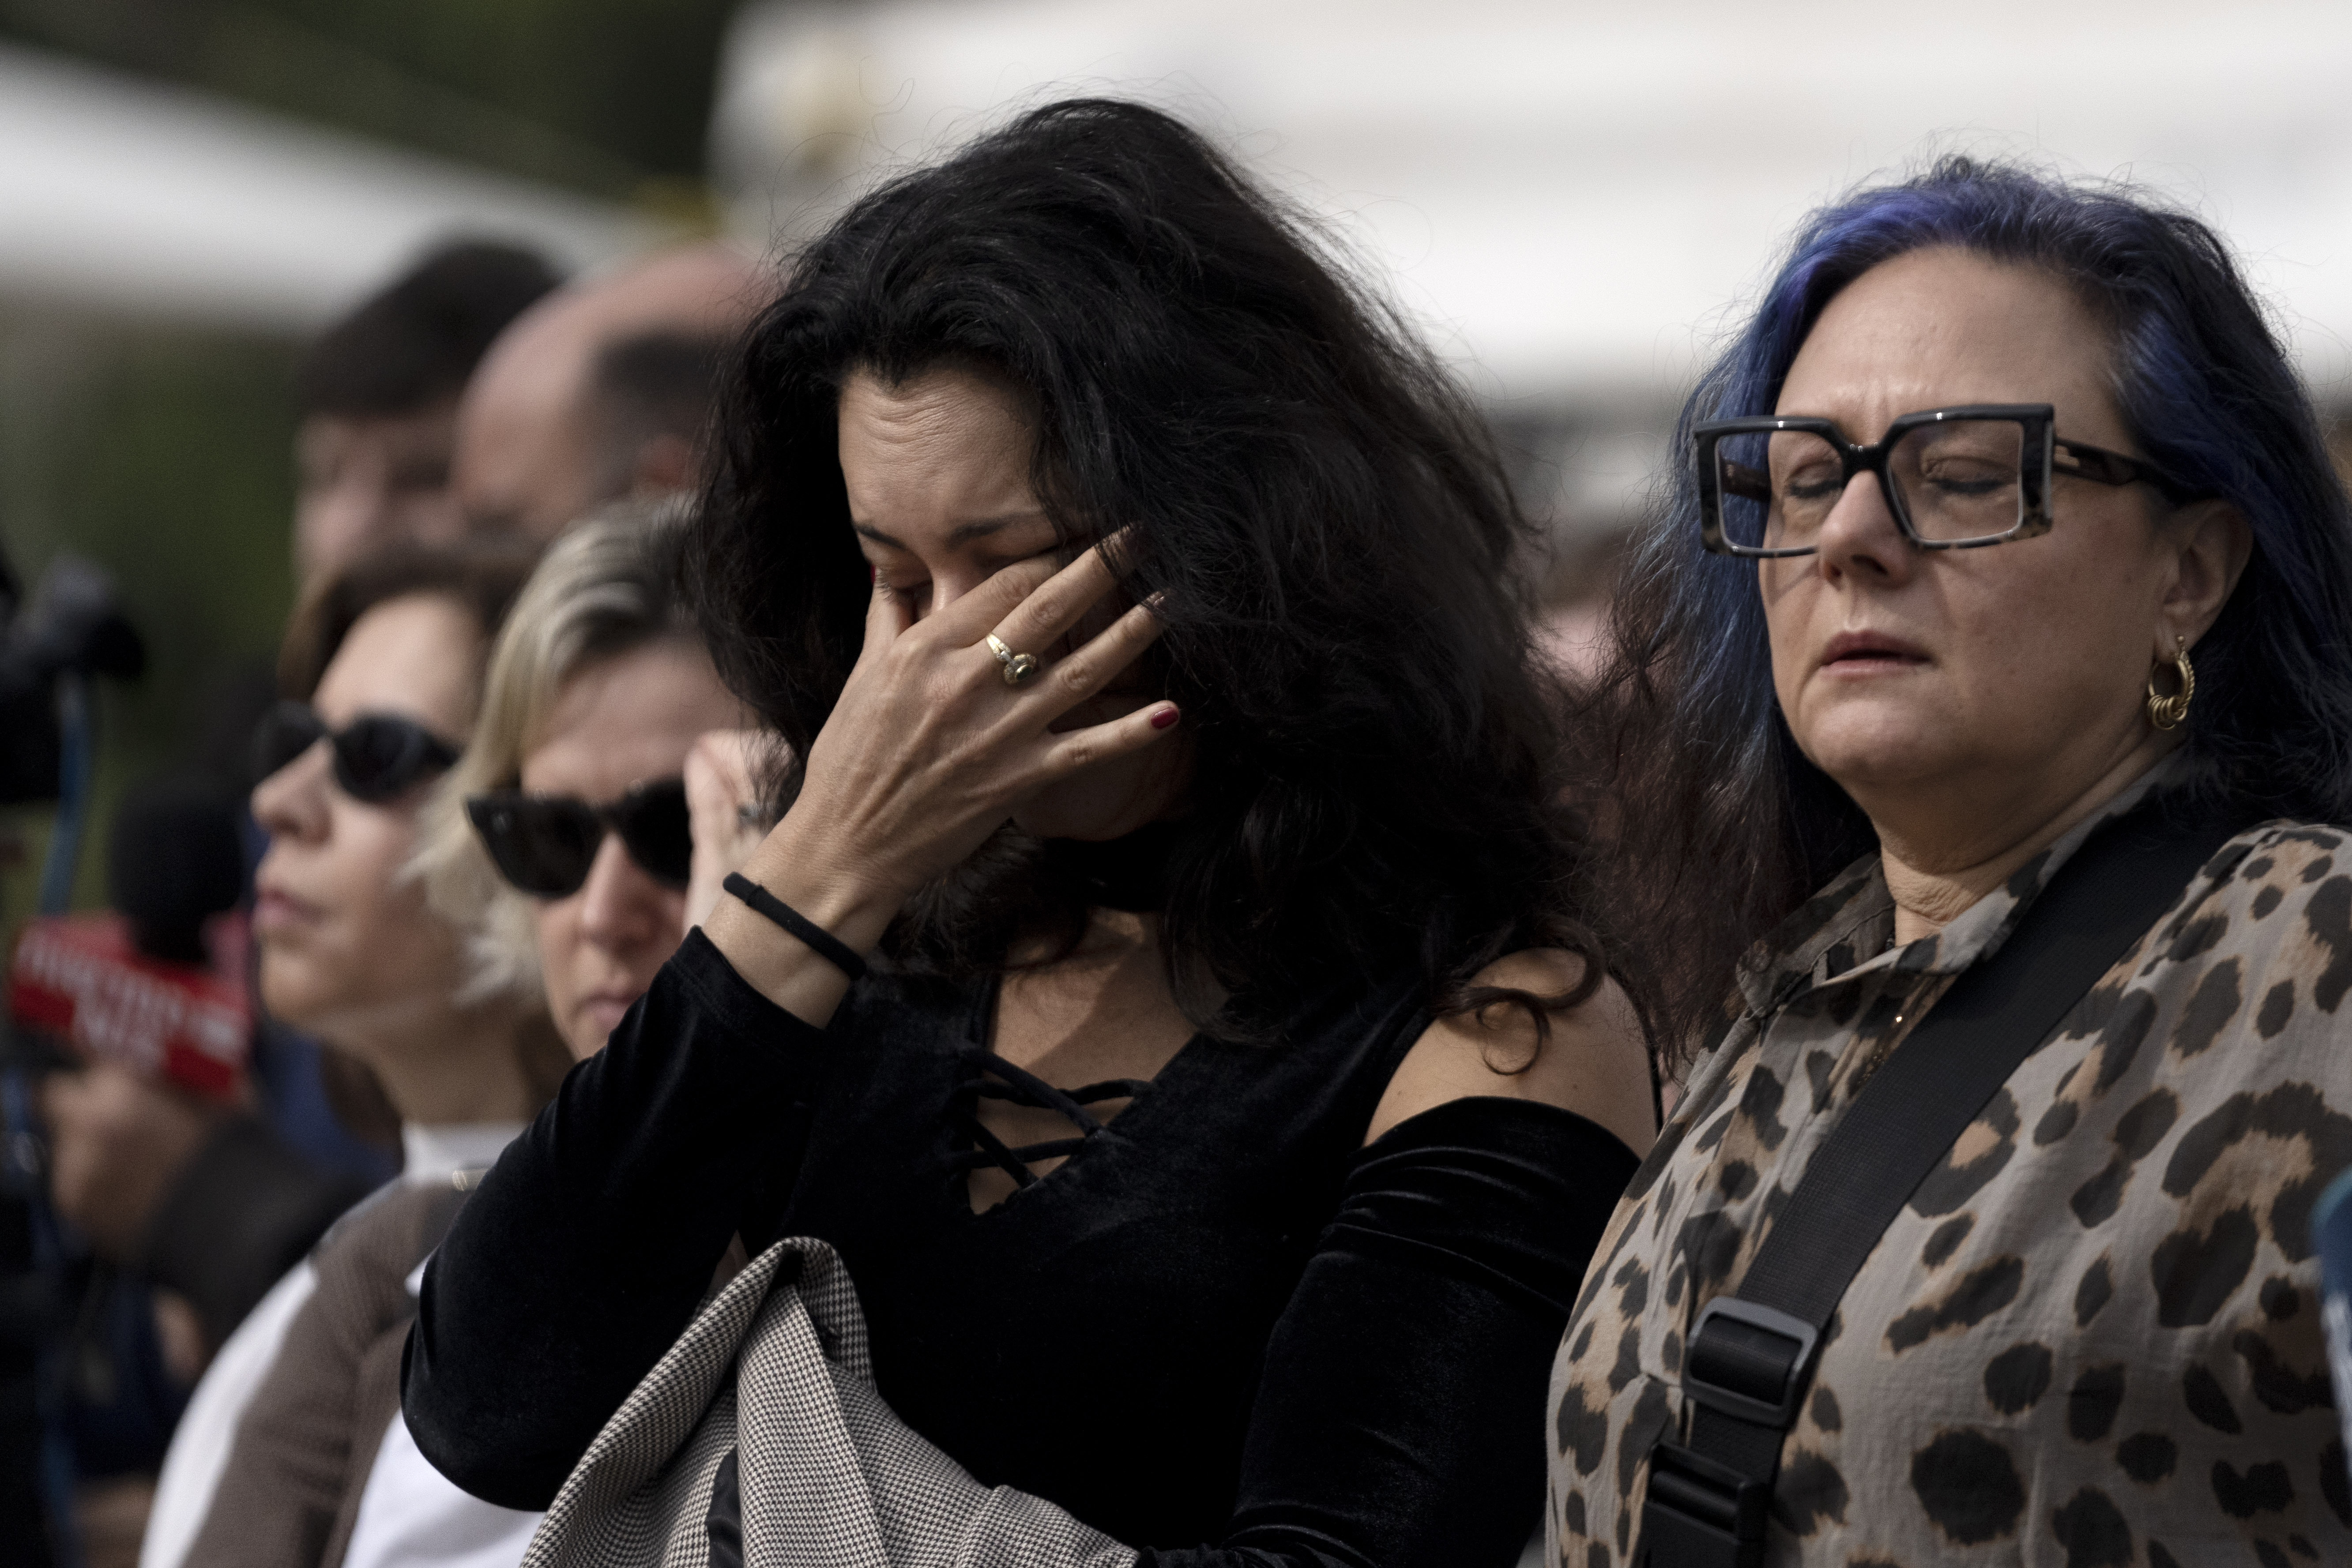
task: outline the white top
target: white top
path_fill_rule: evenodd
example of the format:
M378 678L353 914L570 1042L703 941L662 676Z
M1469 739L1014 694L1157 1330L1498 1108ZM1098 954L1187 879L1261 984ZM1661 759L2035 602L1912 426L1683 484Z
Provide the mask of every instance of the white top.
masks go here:
M142 1542L138 1568L180 1568L210 1509L239 1423L257 1390L273 1366L291 1321L316 1287L316 1274L307 1258L283 1276L224 1343L197 1384L167 1451ZM399 1181L411 1185L447 1183L458 1171L488 1166L523 1128L519 1121L403 1126L404 1168Z
M543 1514L506 1509L468 1495L441 1475L419 1451L401 1413L395 1413L380 1444L361 1502L342 1568L513 1568L520 1563Z
M538 1511L514 1510L475 1498L448 1480L421 1454L401 1412L395 1412L380 1444L362 1499L341 1568L513 1568L520 1563L543 1515ZM404 1281L412 1297L420 1293L425 1263L420 1262Z
M236 1428L251 1398L275 1361L290 1321L316 1288L316 1274L307 1258L284 1275L225 1342L196 1386L176 1428L161 1469L142 1545L138 1568L179 1568L210 1509Z
M521 1122L497 1121L428 1125L404 1123L401 1129L404 1161L400 1180L411 1185L440 1185L460 1171L487 1169L527 1125Z

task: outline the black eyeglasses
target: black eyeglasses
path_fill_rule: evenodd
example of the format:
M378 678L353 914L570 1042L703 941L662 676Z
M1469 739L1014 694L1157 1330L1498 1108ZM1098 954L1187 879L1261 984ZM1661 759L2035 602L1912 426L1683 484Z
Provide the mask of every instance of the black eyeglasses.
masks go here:
M573 796L498 792L467 797L467 812L494 864L508 881L523 893L551 900L569 897L583 886L608 829L618 836L630 858L656 881L677 890L688 882L692 845L688 805L682 779L671 778L640 784L609 804L593 805Z
M2054 477L2073 476L2112 487L2147 483L2176 506L2196 498L2148 463L2054 436L2054 407L2049 405L1975 405L1904 414L1891 422L1879 443L1863 447L1848 442L1833 421L1819 417L1769 416L1701 421L1693 429L1703 542L1713 552L1761 559L1814 554L1821 528L1854 475L1867 471L1878 477L1899 530L1918 549L1969 549L2037 536L2053 526L2049 500Z
M257 783L276 773L322 740L331 743L334 780L343 792L358 801L382 805L396 800L429 776L446 771L458 760L459 749L411 719L387 713L362 713L340 731L331 730L310 705L281 700L264 715L253 742L252 764Z

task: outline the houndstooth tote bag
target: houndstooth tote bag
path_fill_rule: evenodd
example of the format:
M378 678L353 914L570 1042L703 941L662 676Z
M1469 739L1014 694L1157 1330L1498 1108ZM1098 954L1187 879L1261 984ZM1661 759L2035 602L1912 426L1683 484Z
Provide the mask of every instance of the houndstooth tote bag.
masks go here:
M712 1298L599 1433L557 1495L523 1560L528 1568L709 1568L709 1518L716 1475L730 1448L737 1451L745 1568L1131 1568L1137 1554L1034 1495L983 1485L896 1416L874 1388L866 1328L849 1274L830 1246L811 1238L788 1238L771 1247Z

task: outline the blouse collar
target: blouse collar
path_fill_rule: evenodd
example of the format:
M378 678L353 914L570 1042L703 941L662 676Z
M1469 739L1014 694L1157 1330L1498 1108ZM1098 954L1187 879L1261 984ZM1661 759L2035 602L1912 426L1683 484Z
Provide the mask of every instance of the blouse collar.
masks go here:
M2105 824L2129 812L2156 792L2182 783L2189 768L2186 757L2177 752L2157 762L2124 789L1933 935L1895 946L1895 906L1875 850L1853 862L1752 949L1738 968L1737 984L1750 1013L1769 1012L1807 988L1885 972L1900 974L1956 973L1997 952L2039 893L2088 837Z
M504 1148L525 1130L522 1122L488 1122L433 1124L404 1123L401 1131L404 1157L401 1180L410 1185L444 1185L465 1173L478 1173L494 1163Z

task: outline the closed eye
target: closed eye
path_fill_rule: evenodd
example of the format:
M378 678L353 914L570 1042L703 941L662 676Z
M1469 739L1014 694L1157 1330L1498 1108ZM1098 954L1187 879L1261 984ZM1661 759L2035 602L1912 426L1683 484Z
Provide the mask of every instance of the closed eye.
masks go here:
M1020 553L992 554L976 557L974 563L976 575L984 578L1027 561L1042 558L1052 557L1057 566L1065 563L1064 553L1058 546L1050 544L1042 549Z
M1942 492L1961 497L1975 497L1991 494L2015 486L2018 477L2015 466L1972 459L1958 459L1928 465L1921 477L1927 484Z

